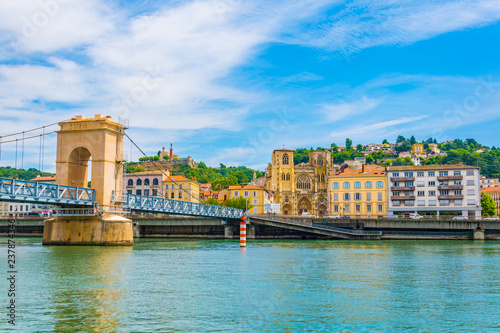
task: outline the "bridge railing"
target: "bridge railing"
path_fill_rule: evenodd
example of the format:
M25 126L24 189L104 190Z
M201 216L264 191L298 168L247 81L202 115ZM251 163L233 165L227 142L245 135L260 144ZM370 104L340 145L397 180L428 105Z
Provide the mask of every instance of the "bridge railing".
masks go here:
M157 213L173 214L197 216L217 217L226 218L239 219L244 214L243 210L230 207L212 205L167 199L129 194L125 194L123 197L123 206L134 211L139 211Z
M43 183L5 178L0 178L0 200L7 201L32 202L45 202L60 205L67 205L72 204L76 205L93 206L95 199L95 191L92 189Z

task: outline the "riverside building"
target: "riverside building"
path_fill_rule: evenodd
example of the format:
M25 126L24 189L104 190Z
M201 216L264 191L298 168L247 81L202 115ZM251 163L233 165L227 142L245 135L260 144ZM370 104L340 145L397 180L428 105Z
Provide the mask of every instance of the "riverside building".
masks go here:
M389 167L387 171L389 215L400 214L418 213L422 215L430 215L434 213L438 216L443 215L458 215L465 216L471 219L481 217L480 189L480 179L479 168L459 164L457 165L402 166Z

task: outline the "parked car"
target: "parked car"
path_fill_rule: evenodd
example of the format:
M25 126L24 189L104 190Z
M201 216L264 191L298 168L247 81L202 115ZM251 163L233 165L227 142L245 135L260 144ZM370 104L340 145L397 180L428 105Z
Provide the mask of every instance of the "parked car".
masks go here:
M326 217L329 218L336 219L341 218L340 215L330 215Z
M310 217L314 217L311 213L307 212L302 212L301 216L302 215L303 216Z
M383 219L398 219L398 215L386 215L388 216L384 216Z
M341 218L350 219L350 216L348 215L343 215L345 216L341 216Z
M425 217L421 215L420 215L417 213L412 213L414 214L410 214L409 217L411 219L422 219Z
M28 217L42 217L42 214L38 212L29 212L29 213L25 215Z
M453 220L468 220L468 217L464 216L456 216L451 219Z
M496 216L490 216L492 217L488 217L482 218L485 220L500 220L500 217Z

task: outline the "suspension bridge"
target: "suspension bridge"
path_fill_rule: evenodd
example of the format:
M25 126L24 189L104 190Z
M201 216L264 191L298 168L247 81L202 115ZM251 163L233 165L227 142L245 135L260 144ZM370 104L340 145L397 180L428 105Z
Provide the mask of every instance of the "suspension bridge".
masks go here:
M110 116L95 115L93 119L80 116L57 123L17 133L0 136L0 163L2 156L2 148L8 143L15 144L15 168L20 158L20 167L24 168L25 158L25 141L39 138L39 171L44 170L45 136L57 133L56 168L56 183L52 184L7 178L0 178L0 201L4 201L47 204L56 206L53 219L47 220L44 232L44 244L132 245L132 221L122 216L127 212L144 212L238 220L245 214L241 209L154 197L136 195L123 193L123 140L126 136L136 148L146 157L143 151L124 131L128 126L127 122L115 121ZM89 162L90 160L92 178L88 180ZM52 131L47 129L59 124L60 129ZM42 130L40 134L31 133Z

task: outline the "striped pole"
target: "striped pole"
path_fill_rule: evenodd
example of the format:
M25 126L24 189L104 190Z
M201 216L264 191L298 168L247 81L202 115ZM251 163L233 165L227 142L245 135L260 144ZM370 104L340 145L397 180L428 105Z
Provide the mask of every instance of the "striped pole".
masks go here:
M246 247L246 225L245 216L243 216L241 217L240 226L240 247Z

